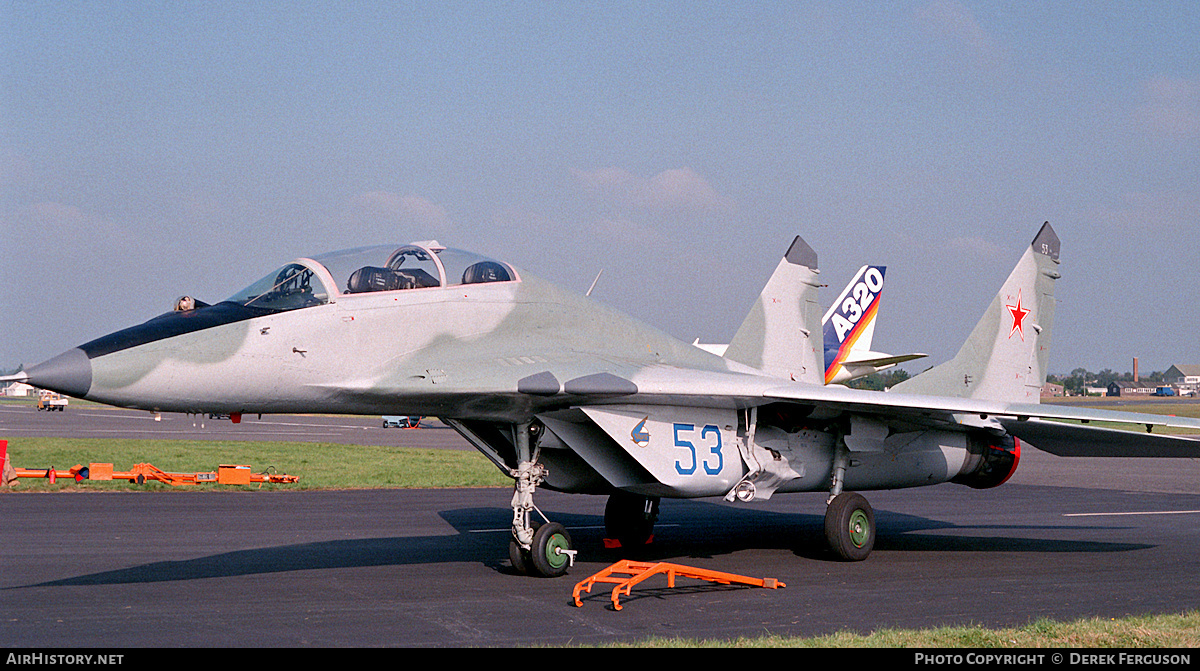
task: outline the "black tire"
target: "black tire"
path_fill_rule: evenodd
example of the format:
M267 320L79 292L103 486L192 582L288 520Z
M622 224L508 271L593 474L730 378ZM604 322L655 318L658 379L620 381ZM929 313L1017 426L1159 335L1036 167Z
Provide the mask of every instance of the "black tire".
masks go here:
M529 575L530 558L529 552L521 548L515 539L511 539L509 549L509 556L512 567L515 572L522 575Z
M530 562L535 573L543 577L558 577L566 574L571 564L569 555L558 551L573 549L571 539L565 528L560 524L552 522L539 527L535 533L530 553Z
M634 548L643 547L650 541L659 512L660 499L653 497L649 497L623 492L616 492L609 497L605 510L605 526L606 538L618 541L622 548Z
M872 551L876 535L875 523L872 509L864 497L856 493L841 493L828 506L825 517L825 536L830 547L839 558L846 561L861 561L866 559Z

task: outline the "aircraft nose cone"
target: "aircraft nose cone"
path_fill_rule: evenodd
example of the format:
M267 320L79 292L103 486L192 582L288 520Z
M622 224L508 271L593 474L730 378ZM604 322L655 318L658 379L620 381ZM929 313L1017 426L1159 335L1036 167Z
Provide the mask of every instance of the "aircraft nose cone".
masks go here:
M86 397L92 385L92 365L86 353L81 348L74 348L48 360L38 364L25 371L28 376L28 383L34 386L47 389L78 398Z

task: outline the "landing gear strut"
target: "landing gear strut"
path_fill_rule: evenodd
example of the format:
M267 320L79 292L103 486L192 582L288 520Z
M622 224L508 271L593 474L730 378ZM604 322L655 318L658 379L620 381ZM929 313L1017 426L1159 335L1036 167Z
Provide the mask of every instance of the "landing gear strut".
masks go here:
M872 551L876 533L873 510L864 497L857 493L842 491L844 475L849 463L849 451L845 443L843 435L839 435L836 443L832 470L833 474L824 525L826 539L830 547L839 558L846 561L861 561L866 559Z
M605 510L605 547L618 547L630 549L645 546L651 541L654 527L659 511L659 498L649 497L618 491L610 495Z
M570 536L561 524L550 522L535 527L531 520L531 512L536 511L545 519L533 502L533 496L538 485L545 479L546 470L538 461L531 447L531 438L540 432L541 426L525 423L515 425L514 429L518 466L512 473L516 480L514 486L512 536L509 549L510 561L517 572L547 577L557 577L565 574L573 563L576 552L573 548Z

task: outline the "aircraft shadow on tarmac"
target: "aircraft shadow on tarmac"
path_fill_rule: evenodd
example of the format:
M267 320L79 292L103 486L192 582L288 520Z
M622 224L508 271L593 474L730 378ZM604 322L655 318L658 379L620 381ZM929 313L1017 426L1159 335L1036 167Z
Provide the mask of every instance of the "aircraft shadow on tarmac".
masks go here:
M791 550L796 556L821 561L836 561L825 540L823 515L748 509L694 501L664 501L654 544L642 549L636 559L668 561L682 557L707 558L750 550ZM1085 525L961 525L915 515L876 510L877 536L874 551L935 552L1023 552L1028 553L1121 552L1151 548L1149 544L1063 539L1062 533L1114 528ZM1021 532L1040 532L1045 538L1016 536Z
M284 572L414 564L477 563L503 573L513 573L507 557L508 527L511 521L511 508L487 508L446 509L438 514L456 529L457 534L326 541L231 551L194 559L158 562L39 583L22 587L76 586L166 582ZM602 515L548 512L550 518L565 525L581 553L581 561L611 563L623 557L645 561L688 561L758 550L788 550L800 558L833 562L833 554L825 547L822 516L728 507L708 502L664 500L654 542L634 553L604 549ZM998 525L964 526L908 514L875 511L879 531L875 551L914 552L1107 553L1150 549L1149 544L1064 539L1062 534L1101 528L1084 525ZM1022 531L1046 532L1046 538L1017 537L1012 533ZM998 535L970 534L971 530L995 531Z

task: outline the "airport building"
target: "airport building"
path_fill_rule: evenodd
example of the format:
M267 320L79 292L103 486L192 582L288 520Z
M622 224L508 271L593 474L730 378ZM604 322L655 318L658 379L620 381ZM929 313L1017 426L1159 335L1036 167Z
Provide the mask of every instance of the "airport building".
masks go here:
M14 382L0 389L0 395L11 397L25 397L33 394L34 388L30 385L20 382Z
M1179 391L1188 391L1195 392L1200 389L1200 365L1173 365L1164 374L1165 381L1173 386Z
M1139 380L1137 365L1138 360L1134 359L1134 381L1115 381L1109 384L1106 392L1106 396L1195 396L1200 390L1200 365L1172 365L1163 375L1163 382L1154 384Z

